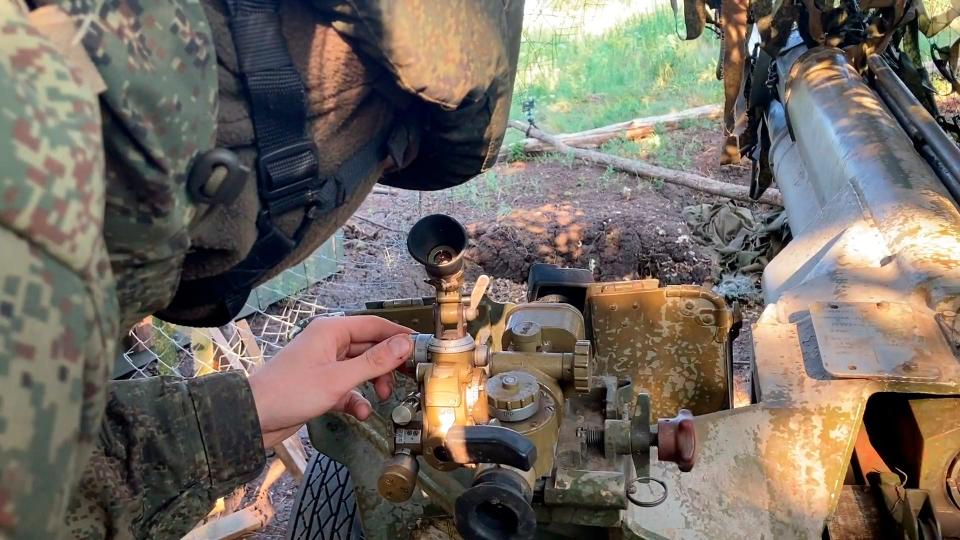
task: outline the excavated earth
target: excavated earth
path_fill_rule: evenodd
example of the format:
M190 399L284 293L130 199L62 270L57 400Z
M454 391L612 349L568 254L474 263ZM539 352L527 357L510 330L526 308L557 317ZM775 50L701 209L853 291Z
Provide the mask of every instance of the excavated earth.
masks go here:
M680 226L673 230L663 229L663 217L636 214L632 215L600 208L587 211L572 203L552 203L530 209L514 210L493 222L474 222L467 227L472 241L466 256L492 276L519 282L524 281L532 264L542 262L571 267L592 268L597 280L608 281L638 277L657 277L666 283L701 283L710 276L710 268L704 265L705 256L699 246L693 245Z

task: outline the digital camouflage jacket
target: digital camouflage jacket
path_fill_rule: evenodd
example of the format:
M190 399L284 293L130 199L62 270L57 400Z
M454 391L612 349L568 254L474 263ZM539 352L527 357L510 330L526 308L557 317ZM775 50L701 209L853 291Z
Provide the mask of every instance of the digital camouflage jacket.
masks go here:
M229 372L190 381L168 378L108 383L123 316L135 320L158 305L118 306L115 268L149 268L154 286L173 291L192 207L172 194L197 146L212 144L215 126L216 63L209 37L202 26L192 27L189 21L204 21L199 3L171 1L151 18L120 10L110 26L93 27L86 44L96 62L123 62L128 80L106 81L108 88L99 104L90 80L47 37L30 24L17 2L0 2L0 264L0 537L35 538L169 537L181 534L206 513L214 499L256 476L265 461L253 400L244 376ZM104 240L105 211L129 215L123 237ZM156 94L125 94L134 78L152 81ZM126 174L140 182L133 196L122 181L105 181L108 176ZM111 129L101 123L121 122L141 129ZM182 144L155 143L156 137L174 138ZM153 251L146 258L136 250L145 244ZM141 289L140 298L158 297ZM104 165L122 163L128 170ZM163 146L165 155L150 152ZM83 10L83 1L69 4ZM113 2L98 2L107 10Z
M177 288L197 217L205 210L187 198L184 186L191 161L218 142L218 64L211 27L199 0L0 0L0 435L0 538L177 538L204 516L216 498L257 476L265 461L254 403L246 379L238 373L222 373L191 380L162 377L133 381L108 382L119 337L135 322L167 305ZM518 50L523 1L459 0L397 4L385 0L313 1L314 8L326 14L331 26L380 64L399 90L421 106L410 113L422 130L402 170L389 173L384 182L411 189L436 189L461 183L493 163L506 125ZM68 39L57 39L28 20L27 6L57 5L72 21ZM385 17L417 32L398 32L382 23ZM79 46L95 68L86 70L74 54ZM341 222L359 202L353 201L335 219Z

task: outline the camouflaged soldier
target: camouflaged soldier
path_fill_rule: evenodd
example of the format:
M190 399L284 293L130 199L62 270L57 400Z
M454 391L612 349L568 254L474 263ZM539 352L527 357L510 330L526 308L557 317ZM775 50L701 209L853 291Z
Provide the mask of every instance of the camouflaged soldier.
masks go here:
M493 162L505 127L519 43L522 2L485 1L175 0L7 0L0 3L0 353L0 537L176 537L192 527L218 497L257 475L264 463L264 448L286 436L308 417L333 408L365 416L370 406L350 388L371 378L381 394L389 389L389 372L410 347L406 336L380 343L405 329L378 319L315 324L248 382L241 374L222 373L187 381L162 377L136 381L108 382L117 342L131 325L150 313L180 324L214 326L232 319L252 287L307 256L350 215L377 181L408 189L438 189L463 182Z

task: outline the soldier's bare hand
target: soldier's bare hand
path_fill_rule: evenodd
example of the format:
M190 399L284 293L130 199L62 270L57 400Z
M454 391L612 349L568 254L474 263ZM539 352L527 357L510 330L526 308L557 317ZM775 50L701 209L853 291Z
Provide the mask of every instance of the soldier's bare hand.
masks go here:
M393 372L412 353L411 329L374 316L349 317L317 319L249 379L258 412L265 447L272 447L291 435L308 420L332 410L345 412L363 420L372 412L371 405L355 388L363 383L372 380L378 398L386 399L393 390Z

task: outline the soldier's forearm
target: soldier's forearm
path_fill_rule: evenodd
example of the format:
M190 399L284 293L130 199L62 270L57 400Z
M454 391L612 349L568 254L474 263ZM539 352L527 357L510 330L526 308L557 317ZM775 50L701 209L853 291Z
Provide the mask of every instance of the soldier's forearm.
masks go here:
M244 375L237 371L210 375L191 380L163 377L111 383L110 397L97 449L83 477L77 498L71 506L69 521L74 536L93 535L118 528L134 537L172 538L181 536L202 519L216 499L255 477L263 467L265 460L259 423L249 386Z

